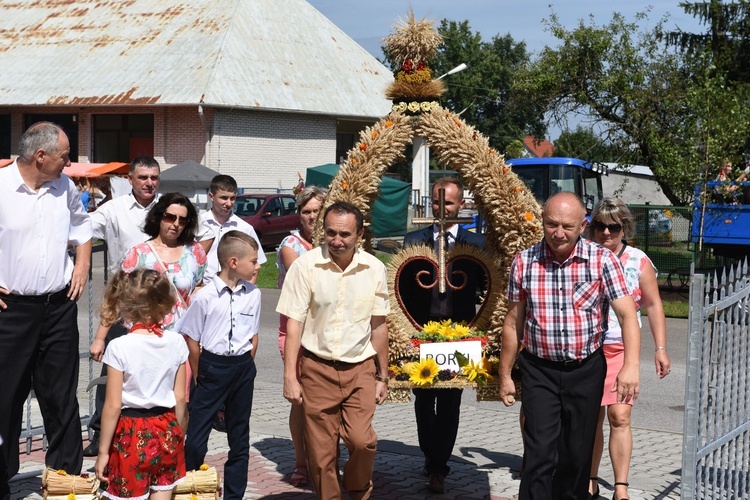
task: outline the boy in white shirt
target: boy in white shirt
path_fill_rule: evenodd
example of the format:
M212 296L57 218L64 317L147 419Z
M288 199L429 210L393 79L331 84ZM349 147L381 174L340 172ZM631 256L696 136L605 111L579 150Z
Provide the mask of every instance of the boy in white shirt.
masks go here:
M235 179L229 175L219 174L212 179L208 195L212 205L210 210L200 214L200 227L208 230L200 239L202 245L210 237L213 243L206 252L208 261L203 281L204 285L210 283L214 276L218 274L220 267L217 251L218 245L223 235L232 230L238 230L254 238L258 245L258 263L263 264L267 260L259 239L253 227L234 213L234 208L237 195L238 187ZM257 275L250 282L255 283L257 279Z
M197 385L191 397L185 454L187 470L197 470L204 460L214 415L224 404L228 440L230 448L224 468L224 500L242 499L246 490L249 455L249 427L256 370L254 359L258 344L260 301L260 291L251 281L260 267L258 263L258 244L252 237L240 231L228 231L219 241L217 254L221 270L210 283L195 293L185 314L178 322L175 329L188 336L189 361Z

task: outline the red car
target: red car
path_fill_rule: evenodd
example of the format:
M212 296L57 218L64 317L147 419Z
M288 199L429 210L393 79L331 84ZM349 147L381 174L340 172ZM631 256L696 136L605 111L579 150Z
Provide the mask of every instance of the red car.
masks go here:
M291 194L243 194L237 196L234 213L254 227L264 249L269 248L275 249L286 236L293 230L299 228L299 216L297 212L296 197Z

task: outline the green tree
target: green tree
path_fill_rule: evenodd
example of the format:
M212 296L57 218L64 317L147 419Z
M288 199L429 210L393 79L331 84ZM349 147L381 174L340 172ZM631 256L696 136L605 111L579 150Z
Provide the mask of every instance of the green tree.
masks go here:
M724 2L720 0L710 0L708 1L682 2L678 5L687 13L698 19L708 29L703 33L692 33L679 30L665 32L662 36L668 45L677 47L687 56L709 56L715 70L730 82L750 82L750 4L745 0L737 2Z
M593 129L578 125L574 131L567 130L563 131L555 142L555 147L554 156L563 157L571 157L578 158L589 161L608 162L629 163L635 163L636 161L632 156L629 151L625 150L617 144L611 141L606 140L594 133Z
M516 80L516 90L528 100L542 103L553 121L564 124L571 115L578 115L601 130L605 137L617 138L616 144L624 151L630 151L651 168L665 193L674 203L683 204L691 201L694 184L705 175L706 167L716 165L719 157L739 150L744 141L743 135L748 128L746 90L727 88L724 77L706 57L688 57L668 49L662 41L663 20L650 32L638 31L647 14L639 13L631 23L616 12L611 21L602 26L582 21L572 30L565 29L553 13L548 20L549 29L560 42L557 48L546 47Z
M529 58L524 42L515 42L510 34L493 37L490 42L484 41L479 33L471 30L468 21L458 22L443 19L437 31L444 37L444 44L430 65L436 78L462 63L469 67L464 71L445 78L446 91L441 98L441 105L455 112L462 112L461 117L488 137L491 145L498 150L503 152L512 141L521 139L530 133L543 138L546 132L543 109L535 103L529 103L515 99L513 95L512 82L518 70L528 64ZM392 60L384 50L385 65L395 68Z

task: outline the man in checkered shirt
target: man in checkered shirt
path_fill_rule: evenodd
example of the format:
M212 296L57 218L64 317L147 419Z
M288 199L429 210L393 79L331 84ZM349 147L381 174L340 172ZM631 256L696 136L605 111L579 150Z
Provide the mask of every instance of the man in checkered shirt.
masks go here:
M521 389L525 419L525 463L518 499L562 499L587 498L592 449L603 390L617 391L619 403L634 400L639 392L639 365L640 333L634 302L628 290L620 263L611 251L581 237L587 223L584 204L574 193L561 192L548 199L543 208L544 240L515 256L510 269L508 293L508 311L504 322L500 371L500 397L507 407L514 403L515 387L510 375L521 340L524 347L517 360L522 372ZM623 328L625 360L614 387L604 387L606 368L602 347L609 307L613 308Z

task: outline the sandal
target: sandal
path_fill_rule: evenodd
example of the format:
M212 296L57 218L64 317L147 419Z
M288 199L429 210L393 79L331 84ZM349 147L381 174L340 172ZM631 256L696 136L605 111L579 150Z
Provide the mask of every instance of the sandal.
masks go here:
M597 485L596 490L594 493L588 493L588 499L591 500L595 500L600 498L600 494L599 487L598 483L599 479L598 477L590 477L591 482L592 481L597 481Z
M305 466L297 466L294 470L290 478L290 485L297 487L302 487L307 486L308 480L307 474L307 470Z
M629 483L627 482L614 482L615 490L618 485L623 486L624 486L627 488L629 487ZM616 500L629 500L629 498L627 497L623 497ZM613 500L615 500L615 498L613 495Z

